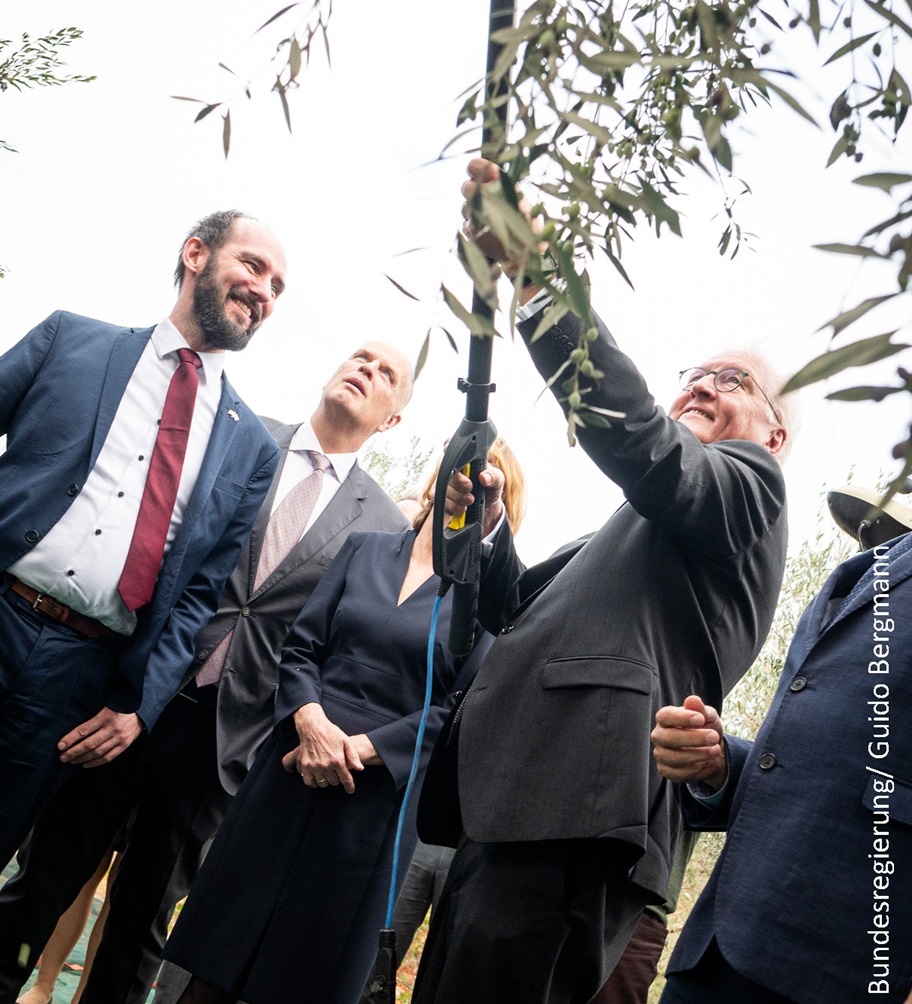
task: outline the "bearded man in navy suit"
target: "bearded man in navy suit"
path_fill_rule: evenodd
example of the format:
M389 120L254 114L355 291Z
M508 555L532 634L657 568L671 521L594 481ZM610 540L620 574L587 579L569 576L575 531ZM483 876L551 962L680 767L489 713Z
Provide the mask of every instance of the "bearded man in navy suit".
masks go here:
M258 418L246 408L223 375L224 350L240 350L269 315L284 286L285 255L276 237L262 224L233 210L201 219L183 243L177 268L178 299L169 317L151 329L124 328L64 312L53 313L0 358L0 433L7 436L6 452L0 458L0 734L0 865L9 861L52 792L74 766L91 767L113 760L153 723L135 713L152 688L174 691L193 656L193 641L217 608L217 601L269 487L278 461L278 447ZM147 594L127 604L121 597L121 578L134 541L165 402L180 359L196 369L195 399L170 517L157 522L165 538L158 574L150 561Z
M278 470L235 569L227 580L215 615L197 638L193 662L185 668L181 690L162 708L155 703L171 696L157 688L139 708L140 718L157 719L156 728L112 764L71 777L50 799L19 858L20 870L0 891L0 1004L15 1000L48 942L57 921L92 875L129 818L126 848L107 887L108 914L81 998L87 1004L144 1004L155 980L157 999L170 992L176 1000L190 976L172 965L156 980L172 911L194 881L205 848L222 822L259 746L271 733L281 646L292 623L351 532L373 530L400 531L406 518L379 485L357 463L357 452L371 435L396 426L412 390L411 364L395 346L371 341L357 349L328 380L311 420L293 426L263 418L282 451ZM325 471L317 505L300 536L269 575L259 574L270 523L298 482L313 474L313 457L325 455L331 466ZM218 680L201 676L220 646L224 656Z

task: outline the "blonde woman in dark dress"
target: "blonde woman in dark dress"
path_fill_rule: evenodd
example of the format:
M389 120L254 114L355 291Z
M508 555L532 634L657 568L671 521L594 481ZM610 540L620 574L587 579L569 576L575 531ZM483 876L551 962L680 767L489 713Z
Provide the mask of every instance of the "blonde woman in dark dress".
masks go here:
M410 770L425 690L428 634L439 581L432 570L430 522L426 505L415 521L417 528L400 534L378 533L353 534L335 559L290 632L283 651L273 736L259 755L215 841L165 951L165 957L194 974L180 1004L221 1004L242 999L249 1004L270 1004L298 1000L312 1004L356 1004L373 963L388 896L398 815ZM479 628L471 655L455 658L447 649L451 596L442 602L435 643L432 705L422 746L422 770L454 696L469 683L492 639ZM521 512L521 475L509 450L499 439L491 450L490 464L508 472L506 506ZM400 848L400 878L405 874L417 837L414 824L415 797L411 802ZM502 506L494 506L494 523Z

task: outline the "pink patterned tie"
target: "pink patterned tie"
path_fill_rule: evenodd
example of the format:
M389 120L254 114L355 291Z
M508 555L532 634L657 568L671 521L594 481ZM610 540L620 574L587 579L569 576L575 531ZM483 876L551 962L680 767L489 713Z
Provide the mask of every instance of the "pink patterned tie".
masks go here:
M314 468L313 473L296 484L275 511L270 518L259 560L253 591L257 591L303 535L320 494L323 482L324 473L331 465L326 455L313 451L307 451ZM227 634L213 651L196 675L196 683L199 687L219 682L233 635L233 630Z
M152 596L160 567L180 480L198 388L198 369L203 365L200 356L188 348L177 349L178 365L171 379L166 397L131 543L117 590L128 610L133 611L149 602Z

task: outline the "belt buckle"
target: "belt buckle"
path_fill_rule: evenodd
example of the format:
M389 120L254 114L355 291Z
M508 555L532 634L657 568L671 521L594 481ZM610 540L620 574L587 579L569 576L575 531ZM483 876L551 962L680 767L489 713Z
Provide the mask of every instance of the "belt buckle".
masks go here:
M69 611L67 607L60 603L50 596L39 592L31 606L33 610L61 623L66 623L69 616Z

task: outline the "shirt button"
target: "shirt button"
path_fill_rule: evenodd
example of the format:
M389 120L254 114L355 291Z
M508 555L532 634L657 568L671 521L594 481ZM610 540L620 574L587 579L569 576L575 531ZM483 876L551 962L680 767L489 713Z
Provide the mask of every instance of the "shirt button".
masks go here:
M762 770L769 770L775 766L777 761L775 755L768 753L764 753L759 759L759 765Z
M96 528L95 533L96 536L101 535L102 531L101 529L97 529Z
M75 571L71 569L66 571L66 575L69 577L75 575Z
M78 494L80 487L78 484L73 483L67 487L67 493L71 498Z
M138 458L139 461L143 461L144 459L144 455L139 455Z
M203 649L198 651L196 655L198 661L202 662L206 660L210 654L208 650Z
M794 692L798 692L804 689L807 685L807 679L799 676L792 681L789 686L790 691Z
M118 498L123 498L125 493L123 491L119 491L118 494Z
M241 615L245 618L250 616L250 611L249 607L245 606L246 607L243 607L241 611Z
M26 541L33 544L37 542L40 537L40 533L35 529L30 529L25 533L25 537Z

